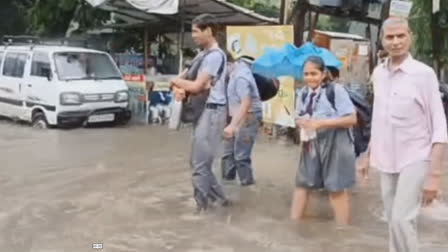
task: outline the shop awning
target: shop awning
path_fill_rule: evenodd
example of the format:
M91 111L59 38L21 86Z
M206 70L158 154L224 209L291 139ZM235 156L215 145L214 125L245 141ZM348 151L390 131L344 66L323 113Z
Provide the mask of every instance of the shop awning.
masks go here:
M214 14L217 18L217 22L224 25L244 25L267 24L274 24L279 23L277 19L266 17L249 10L222 0L153 0L149 1L141 0L86 0L92 5L101 9L115 13L124 23L117 23L117 27L124 27L127 23L131 26L148 25L155 24L160 25L165 24L171 26L176 24L178 28L179 15L182 15L185 23L190 24L193 19L198 15L205 13ZM166 10L170 7L176 6L177 1L179 10L170 15Z
M149 0L151 1L145 0L122 0L122 2L126 2L129 5L137 9L144 11L148 13L167 14L175 14L178 12L179 4L179 0ZM113 6L117 2L121 2L114 0L85 0L88 2L94 7L98 7L102 8L108 6Z

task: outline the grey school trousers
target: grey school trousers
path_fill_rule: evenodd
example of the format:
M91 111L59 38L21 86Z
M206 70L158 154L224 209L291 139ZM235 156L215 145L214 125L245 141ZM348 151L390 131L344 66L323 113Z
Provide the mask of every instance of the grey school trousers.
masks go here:
M198 121L194 126L193 131L193 137L191 153L192 180L194 191L194 197L198 206L207 208L208 200L213 201L217 199L225 200L226 197L222 188L218 182L212 170L213 162L222 142L223 136L223 131L226 123L227 111L226 106L220 106L214 109L206 108Z

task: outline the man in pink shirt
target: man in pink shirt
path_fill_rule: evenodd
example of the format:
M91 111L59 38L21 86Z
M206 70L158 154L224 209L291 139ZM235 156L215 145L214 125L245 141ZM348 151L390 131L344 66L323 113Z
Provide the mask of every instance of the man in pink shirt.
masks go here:
M419 252L416 225L416 220L423 200L424 205L430 204L437 196L443 163L443 158L447 141L447 125L439 91L439 84L433 69L414 59L409 52L412 41L412 35L407 20L399 18L390 18L384 22L382 29L382 43L389 56L385 62L377 66L372 76L374 92L374 99L371 140L368 157L360 169L366 176L369 166L378 168L381 175L381 193L389 225L389 252Z

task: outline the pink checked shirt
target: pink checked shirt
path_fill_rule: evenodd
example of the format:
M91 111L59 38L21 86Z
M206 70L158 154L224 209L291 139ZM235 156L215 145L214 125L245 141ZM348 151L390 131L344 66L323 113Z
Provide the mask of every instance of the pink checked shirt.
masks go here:
M429 161L433 143L446 143L448 139L447 132L447 126L437 78L434 71L426 65L413 59L411 55L394 71L390 70L388 61L378 66L375 70L372 77L374 92L374 100L371 139L371 165L386 173L399 173L408 165L418 161Z

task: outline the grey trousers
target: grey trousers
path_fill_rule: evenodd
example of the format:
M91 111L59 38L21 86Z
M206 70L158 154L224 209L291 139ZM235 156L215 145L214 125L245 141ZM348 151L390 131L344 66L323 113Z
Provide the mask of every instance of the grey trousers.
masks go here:
M194 197L199 208L200 207L207 207L208 201L209 199L214 200L218 199L225 200L226 197L222 188L218 182L212 170L213 162L222 141L224 128L226 123L227 111L226 107L222 106L215 109L210 109L206 108L198 121L193 128L193 138L191 151L192 182L194 190Z
M254 182L251 156L256 137L261 124L262 116L262 112L250 114L240 129L232 139L226 140L224 142L224 150L221 162L221 166L223 178L227 180L234 180L237 173L242 185L250 184Z
M415 163L404 168L401 173L381 173L381 189L382 197L387 219L389 224L389 252L418 252L419 248L417 232L417 225L416 220L420 210L424 180L429 167L429 162L424 161Z

